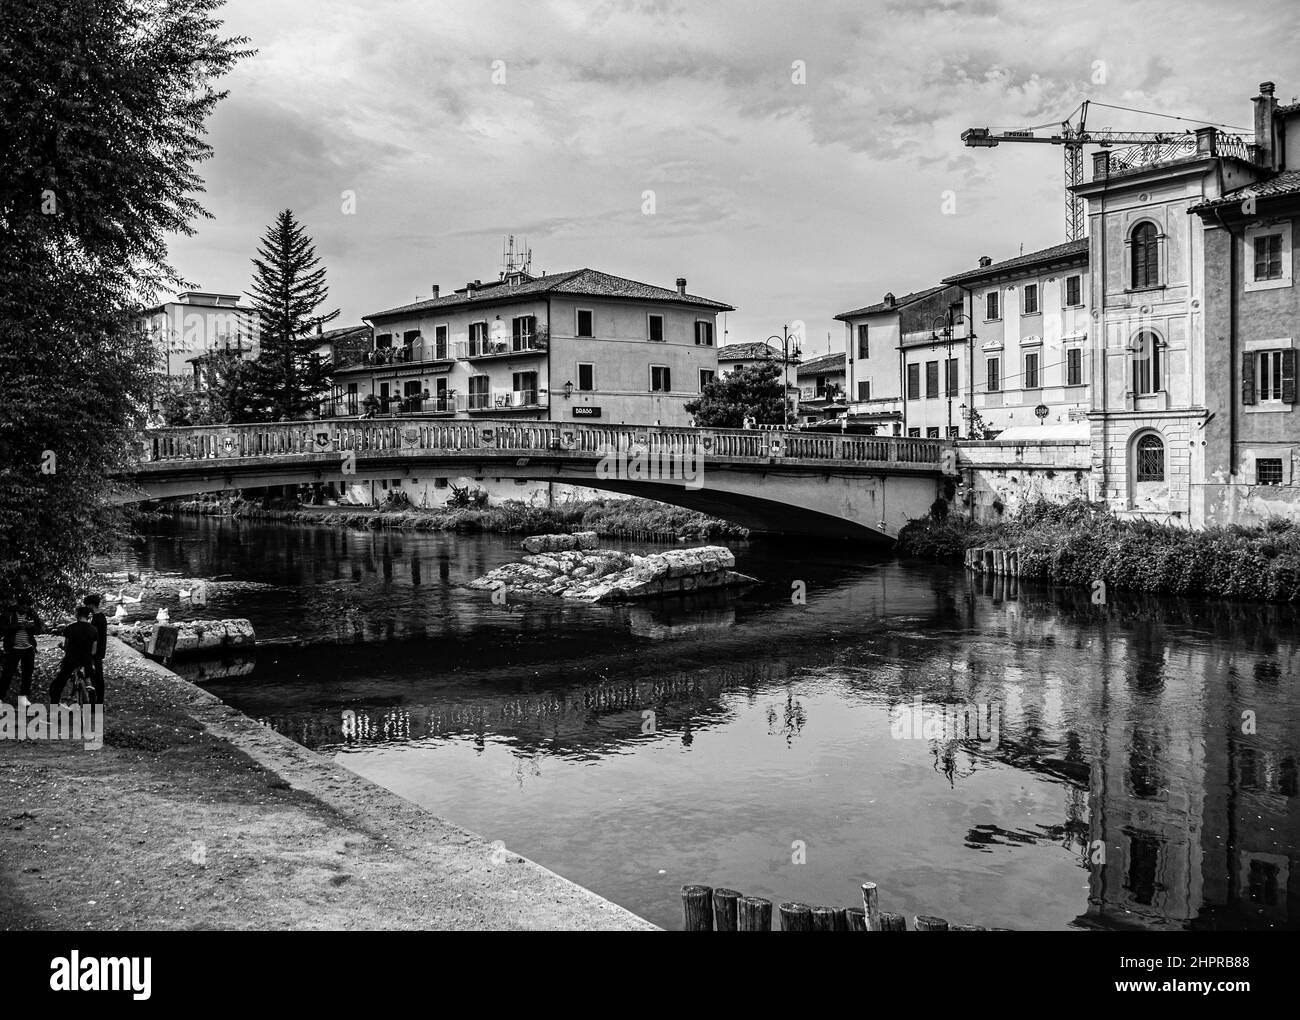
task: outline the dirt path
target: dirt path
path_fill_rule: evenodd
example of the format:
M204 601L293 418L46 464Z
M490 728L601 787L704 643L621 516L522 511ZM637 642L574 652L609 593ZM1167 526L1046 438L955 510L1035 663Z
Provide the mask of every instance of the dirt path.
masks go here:
M493 846L258 724L114 640L106 663L108 702L104 748L86 751L80 743L0 741L0 930L230 929L654 929L648 922L517 855L494 852ZM36 692L45 691L59 654L47 645L38 656Z

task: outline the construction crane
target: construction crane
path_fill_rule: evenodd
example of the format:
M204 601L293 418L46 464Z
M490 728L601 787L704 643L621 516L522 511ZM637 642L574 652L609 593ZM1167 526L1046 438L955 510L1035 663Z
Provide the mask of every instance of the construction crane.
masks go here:
M1194 132L1189 130L1169 132L1151 131L1116 131L1112 130L1088 131L1086 124L1090 101L1084 100L1071 116L1059 124L1059 133L1044 136L1036 135L1035 131L1058 126L1052 123L1016 130L995 130L988 128L970 128L962 133L961 138L967 147L994 147L1004 142L1062 145L1064 153L1066 232L1068 241L1079 240L1083 235L1084 205L1082 200L1068 189L1083 182L1083 146L1091 144L1102 146L1123 145L1165 146L1170 157L1194 141ZM1244 140L1236 139L1244 153ZM1189 118L1174 117L1181 121ZM1077 112L1077 121L1072 120Z

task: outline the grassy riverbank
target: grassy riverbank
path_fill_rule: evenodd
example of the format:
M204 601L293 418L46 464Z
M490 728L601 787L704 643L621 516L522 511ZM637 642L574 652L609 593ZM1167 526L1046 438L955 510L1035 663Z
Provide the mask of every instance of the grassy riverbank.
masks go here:
M1013 518L993 525L975 525L954 514L942 520L927 518L910 522L900 531L897 551L904 556L960 560L966 548L986 547L1019 549L1020 577L1089 588L1099 578L1115 588L1162 594L1286 602L1300 601L1300 525L1280 518L1261 528L1230 527L1197 531L1140 521L1119 521L1102 505L1075 500L1065 504L1035 503L1024 508Z
M686 509L642 499L573 501L550 507L530 506L516 500L486 507L387 510L341 507L308 507L267 511L247 502L234 508L233 515L241 518L276 522L376 529L406 529L432 531L485 532L529 534L593 531L604 537L638 537L671 540L681 537L694 540L744 539L749 531L738 525ZM174 505L176 512L211 512L209 504L187 502Z

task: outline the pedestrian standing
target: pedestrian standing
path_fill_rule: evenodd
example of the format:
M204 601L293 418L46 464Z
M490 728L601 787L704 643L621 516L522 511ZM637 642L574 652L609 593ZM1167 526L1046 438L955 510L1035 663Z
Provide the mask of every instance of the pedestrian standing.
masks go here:
M92 611L91 622L97 633L97 648L93 658L93 673L95 689L92 696L92 703L102 704L104 696L103 662L106 654L107 640L107 618L101 610L101 595L92 594L85 597L82 603Z
M8 689L16 671L20 676L20 692L17 703L20 708L25 708L31 693L36 649L36 636L44 630L43 622L35 610L30 596L20 595L6 612L3 619L3 667L0 682L0 697L7 696Z
M67 681L76 669L92 670L98 635L91 621L92 612L88 606L82 605L76 609L76 622L64 628L62 645L64 656L49 692L50 705L58 704Z

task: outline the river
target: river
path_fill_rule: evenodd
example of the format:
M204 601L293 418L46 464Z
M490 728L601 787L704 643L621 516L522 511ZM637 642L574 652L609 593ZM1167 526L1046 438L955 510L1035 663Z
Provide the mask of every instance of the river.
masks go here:
M519 555L517 536L380 532L191 519L153 523L120 566L169 578L212 578L206 608L146 597L130 618L149 617L164 603L173 616L250 617L263 644L250 658L177 668L228 703L380 784L667 927L681 927L680 887L688 882L731 887L749 895L835 906L859 904L862 881L878 882L882 909L1005 928L1300 928L1300 882L1288 884L1300 842L1296 748L1300 722L1296 612L1289 608L1127 596L1094 606L1086 593L967 576L959 567L901 562L831 543L736 542L737 568L761 580L747 590L611 608L539 601L499 605L464 584Z

